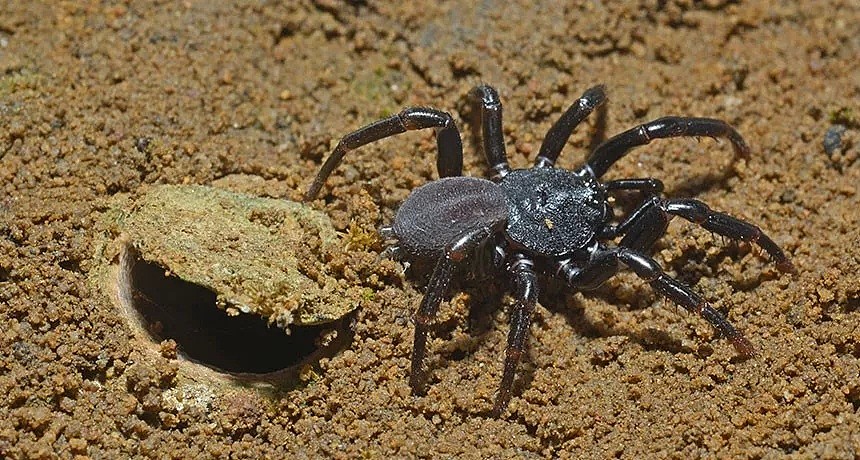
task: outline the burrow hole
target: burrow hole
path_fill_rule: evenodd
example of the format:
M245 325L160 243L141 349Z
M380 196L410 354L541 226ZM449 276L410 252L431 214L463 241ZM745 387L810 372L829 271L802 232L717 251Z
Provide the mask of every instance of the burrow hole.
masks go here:
M336 348L339 344L331 344L324 349L318 345L321 334L333 330L333 324L314 326L292 326L289 334L284 330L268 323L265 319L253 314L230 316L216 305L216 294L208 289L168 274L163 267L140 259L131 248L130 266L126 267L127 276L119 278L127 283L126 310L132 308L136 319L156 343L169 338L176 342L180 354L185 358L224 373L244 375L264 375L281 372L316 359L329 350ZM346 333L340 329L336 342L341 342Z

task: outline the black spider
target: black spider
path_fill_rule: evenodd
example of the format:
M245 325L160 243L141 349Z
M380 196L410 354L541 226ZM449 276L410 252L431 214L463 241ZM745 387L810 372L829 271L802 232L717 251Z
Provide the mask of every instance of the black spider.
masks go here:
M686 309L700 315L731 342L741 355L754 356L754 346L717 311L687 285L667 275L648 253L674 216L679 216L717 234L733 239L756 243L768 253L782 272L796 271L779 246L754 225L713 210L696 199L664 199L659 196L664 184L652 178L599 181L600 177L631 148L649 143L653 139L684 136L726 137L739 155L748 155L749 148L739 133L723 121L705 118L666 117L649 122L614 136L595 148L584 165L572 171L553 167L555 162L575 127L606 99L602 85L587 90L548 131L533 168L513 170L508 166L502 134L502 107L495 88L480 85L471 92L480 105L483 149L493 173L492 180L462 176L462 145L459 132L449 113L427 108L407 108L400 113L364 127L343 137L316 177L305 197L312 200L347 152L371 142L411 130L436 128L438 150L437 167L441 178L415 189L398 209L393 225L380 229L385 238L396 241L393 251L405 260L430 262L433 267L425 295L415 315L415 330L410 381L413 391L421 391L424 380L423 360L430 327L447 292L455 267L466 259L485 261L510 277L515 297L502 380L493 411L499 415L509 403L515 371L525 348L538 293L538 274L559 278L573 289L594 289L618 272L619 262L649 283L652 288ZM622 219L615 220L607 194L620 190L642 191L646 199Z

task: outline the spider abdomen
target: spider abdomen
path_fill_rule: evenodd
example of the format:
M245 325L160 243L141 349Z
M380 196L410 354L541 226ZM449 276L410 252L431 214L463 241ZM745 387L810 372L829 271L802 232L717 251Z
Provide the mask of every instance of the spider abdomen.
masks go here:
M511 171L501 180L500 185L504 191L509 214L507 233L510 240L537 255L553 257L564 256L584 247L593 241L598 229L604 226L610 214L605 191L601 184L589 176L582 176L566 170L553 168L533 168Z
M460 176L439 179L417 188L410 194L397 211L392 228L402 248L412 255L422 257L438 256L446 246L468 231L487 226L500 220L507 220L508 212L504 193L499 185L486 179Z

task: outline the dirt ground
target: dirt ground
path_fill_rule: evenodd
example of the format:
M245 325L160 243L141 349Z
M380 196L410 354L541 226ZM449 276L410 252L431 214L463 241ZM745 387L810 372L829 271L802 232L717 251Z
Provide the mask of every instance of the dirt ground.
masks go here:
M7 458L531 458L860 458L860 261L860 3L853 1L628 0L621 2L378 2L374 1L218 2L41 2L0 0L0 457ZM247 381L228 380L178 357L174 342L146 343L117 308L90 282L96 238L92 228L108 197L158 184L210 184L219 180L262 196L298 199L337 139L354 128L413 104L450 110L464 133L466 175L486 176L486 163L476 149L468 90L482 81L497 87L504 102L507 152L514 168L531 164L546 130L586 88L604 82L610 99L605 111L582 125L572 137L558 164L573 168L599 140L650 119L668 115L713 116L735 125L753 148L750 158L735 160L727 141L659 140L618 162L608 177L658 177L666 183L668 196L692 196L760 226L791 255L799 274L783 275L752 246L728 244L700 228L677 219L655 252L655 258L729 316L756 346L759 356L743 360L705 321L661 299L644 283L625 272L594 293L573 293L550 286L544 289L510 407L500 419L488 416L501 375L510 299L500 301L473 289L444 304L429 352L429 392L413 397L408 384L413 312L423 294L420 285L399 276L397 265L374 263L379 246L366 239L328 262L343 278L373 291L353 318L351 340L302 371L302 383L261 390ZM387 221L412 188L435 178L435 140L431 131L403 135L351 153L313 205L329 214L339 230L356 240ZM267 355L291 350L252 350Z

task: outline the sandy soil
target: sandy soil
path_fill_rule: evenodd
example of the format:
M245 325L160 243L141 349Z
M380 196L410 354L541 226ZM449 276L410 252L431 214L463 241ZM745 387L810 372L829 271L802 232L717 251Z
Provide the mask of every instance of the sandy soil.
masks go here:
M851 0L787 2L703 1L535 2L249 2L237 8L190 1L131 6L112 2L22 2L0 1L0 456L6 458L91 457L232 458L525 458L529 457L622 458L858 458L860 454L860 193L860 4ZM612 168L611 177L655 176L666 182L669 196L695 196L713 207L757 223L791 254L800 274L785 276L748 245L731 246L694 225L675 221L655 255L673 275L692 284L751 338L761 354L745 361L702 320L663 301L632 275L620 275L594 294L545 289L509 410L499 420L488 416L501 373L509 299L498 309L492 299L472 291L443 305L436 337L430 344L430 387L426 396L412 396L408 384L412 310L421 299L421 287L396 275L396 267L374 264L376 246L331 261L344 276L375 291L355 317L351 342L303 372L303 384L266 391L189 370L197 365L177 359L174 343L144 344L117 308L91 285L94 222L107 197L158 183L209 184L224 177L266 196L297 199L340 135L407 105L430 105L451 111L466 134L472 130L467 91L480 81L494 84L503 97L508 153L515 168L530 164L545 132L572 100L595 83L605 83L611 99L602 122L595 116L572 136L559 165L576 166L600 138L669 113L726 119L742 132L754 150L749 160L734 161L727 143L668 139L638 150ZM422 131L356 150L333 176L316 206L328 212L340 230L372 228L389 220L410 189L435 177L434 134ZM487 168L467 135L466 172L481 177Z

